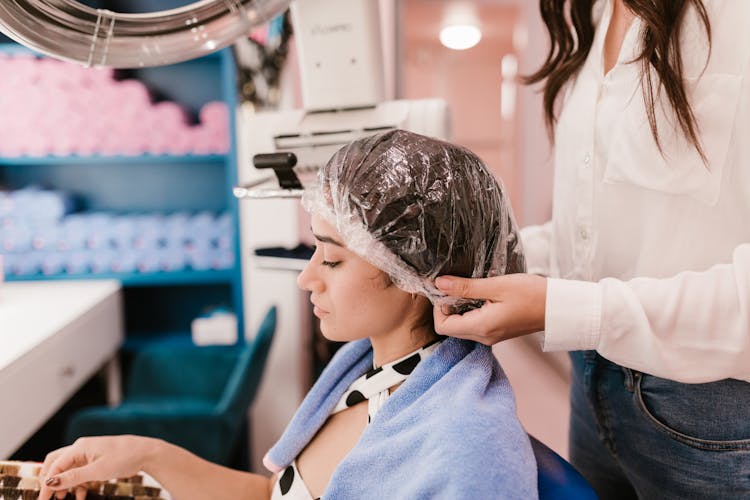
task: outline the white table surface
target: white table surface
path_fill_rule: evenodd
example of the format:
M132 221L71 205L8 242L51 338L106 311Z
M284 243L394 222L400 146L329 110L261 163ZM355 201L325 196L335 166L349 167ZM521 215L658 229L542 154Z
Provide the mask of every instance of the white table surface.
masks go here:
M0 285L0 398L13 404L0 405L0 459L9 456L55 413L80 386L115 355L123 339L123 320L119 281L44 281L4 283Z

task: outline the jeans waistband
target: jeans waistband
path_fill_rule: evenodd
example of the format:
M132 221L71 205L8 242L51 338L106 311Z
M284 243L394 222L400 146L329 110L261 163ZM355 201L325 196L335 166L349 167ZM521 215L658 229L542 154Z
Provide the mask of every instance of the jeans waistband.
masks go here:
M689 386L705 386L709 384L719 384L725 382L730 383L735 386L746 387L750 392L750 382L733 379L722 379L710 382L697 384L690 384L660 377L623 366L613 362L603 357L595 351L584 351L584 358L588 362L592 362L598 367L602 369L609 369L622 371L625 378L625 383L627 388L632 391L634 385L638 383L643 376L651 377L661 380L666 383Z

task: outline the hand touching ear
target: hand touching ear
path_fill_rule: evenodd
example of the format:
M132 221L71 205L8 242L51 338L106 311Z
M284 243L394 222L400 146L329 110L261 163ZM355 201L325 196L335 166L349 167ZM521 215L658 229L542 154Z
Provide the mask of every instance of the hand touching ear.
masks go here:
M472 279L449 276L438 277L435 283L438 289L450 296L486 300L482 307L462 314L448 314L437 305L434 309L434 320L436 332L440 334L477 341L486 345L492 345L501 341L543 330L545 326L545 315L547 280L541 276L529 274L511 274L502 276L479 279Z

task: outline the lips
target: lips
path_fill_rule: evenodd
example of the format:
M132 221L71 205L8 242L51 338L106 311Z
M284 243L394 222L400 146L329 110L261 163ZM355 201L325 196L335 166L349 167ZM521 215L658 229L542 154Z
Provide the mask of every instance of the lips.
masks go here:
M329 314L329 311L326 310L321 307L313 301L311 301L311 302L313 306L313 312L316 316L321 317L322 315Z

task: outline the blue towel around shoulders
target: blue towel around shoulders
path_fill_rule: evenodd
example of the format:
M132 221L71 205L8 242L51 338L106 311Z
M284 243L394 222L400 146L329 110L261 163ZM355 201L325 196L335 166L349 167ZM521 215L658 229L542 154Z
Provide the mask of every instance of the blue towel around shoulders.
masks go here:
M364 431L356 445L335 469L322 499L538 499L536 463L528 437L517 418L514 398L508 381L489 347L470 341L448 338L430 356L419 364L409 377L388 399ZM341 396L356 379L372 368L372 350L369 338L348 343L339 350L308 394L280 439L267 454L264 463L272 472L279 472L292 462L322 427Z

